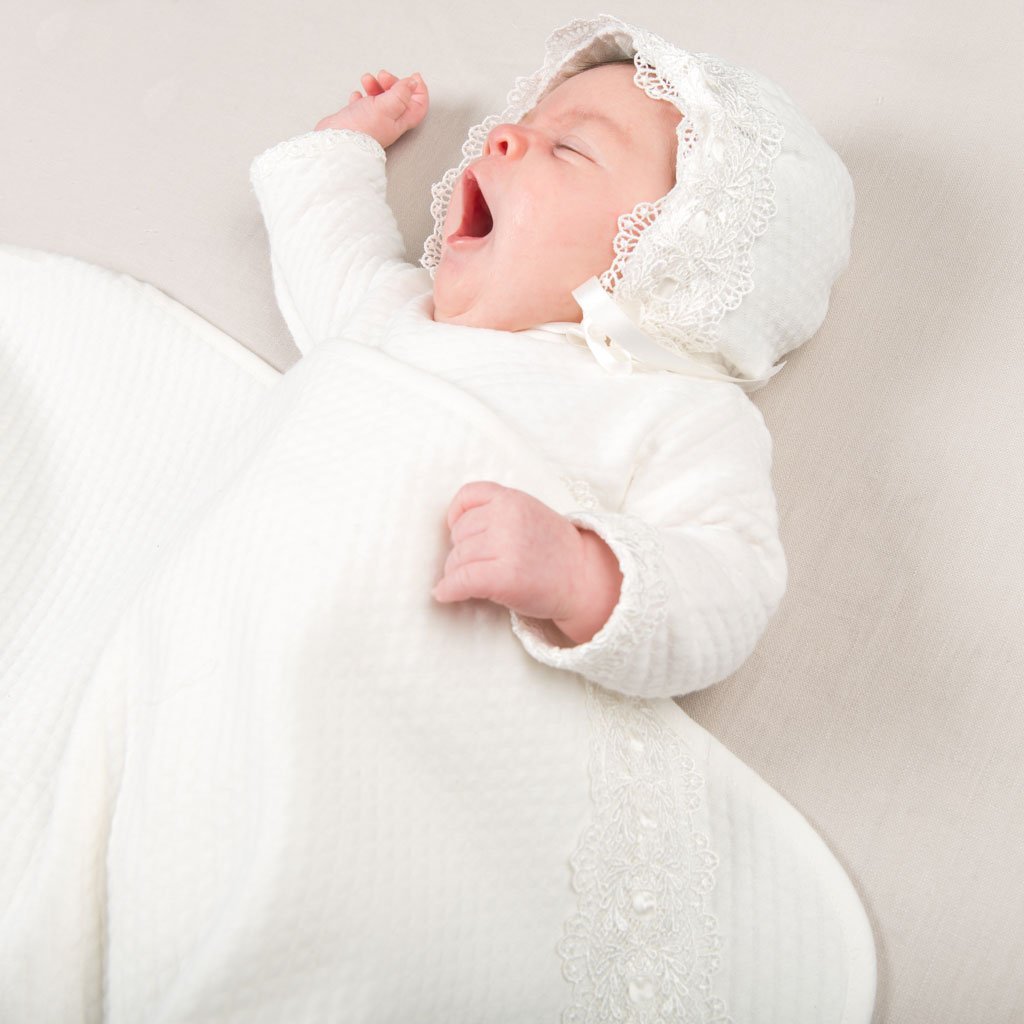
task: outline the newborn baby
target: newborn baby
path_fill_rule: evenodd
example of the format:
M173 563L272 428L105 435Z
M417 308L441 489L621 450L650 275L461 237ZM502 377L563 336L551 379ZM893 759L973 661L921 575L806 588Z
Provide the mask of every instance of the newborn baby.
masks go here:
M434 321L516 331L551 321L581 319L571 289L611 264L618 217L644 200L654 202L673 187L678 111L669 102L652 100L634 85L632 59L589 68L556 88L518 124L501 124L490 132L483 157L464 172L457 202L450 206L445 224L446 246L433 287ZM454 546L433 595L443 602L485 597L528 616L552 621L571 642L589 641L606 622L619 597L622 576L614 553L594 531L577 529L563 517L525 493L483 481L468 484L455 496L447 518ZM425 117L430 99L421 75L400 79L383 69L360 79L367 95L353 91L347 106L317 123L316 129L349 129L368 133L385 148Z
M841 162L772 83L603 15L554 32L541 70L517 81L501 114L471 128L459 162L432 187L434 229L413 265L386 196L386 148L428 113L422 79L367 75L344 109L255 157L249 172L266 225L275 297L303 358L279 376L169 298L102 269L64 260L36 283L47 254L9 252L16 331L0 330L21 446L0 464L14 482L12 609L14 652L0 724L0 828L10 837L0 869L0 1018L6 1021L492 1020L725 1019L709 977L721 960L734 1007L753 1005L763 976L788 997L771 1019L795 1020L785 1007L822 1003L815 963L787 975L770 942L815 914L837 1006L871 937L818 911L854 896L775 794L667 701L732 674L752 652L787 585L771 472L771 435L745 390L819 327L831 283L848 256L852 193ZM744 922L767 907L766 945L743 940ZM84 371L54 382L40 350ZM745 808L735 837L728 811Z
M267 223L277 300L301 352L339 336L371 346L453 383L500 415L560 469L580 508L563 516L529 494L488 480L468 481L453 497L446 516L452 546L432 596L441 603L481 598L509 608L513 630L533 657L625 693L647 697L679 695L726 677L748 657L785 591L787 573L770 476L771 438L745 386L772 376L774 359L810 338L824 317L829 287L848 258L852 196L843 164L773 84L722 63L678 64L682 51L647 33L647 54L630 45L623 22L603 16L567 26L549 40L567 52L512 92L506 115L471 130L462 163L433 188L435 229L418 268L405 260L403 241L386 199L385 150L428 114L429 94L421 75L365 74L345 107L254 160L251 177ZM753 243L784 204L786 226L756 249ZM804 197L822 181L829 185L829 212ZM649 55L666 52L664 78Z

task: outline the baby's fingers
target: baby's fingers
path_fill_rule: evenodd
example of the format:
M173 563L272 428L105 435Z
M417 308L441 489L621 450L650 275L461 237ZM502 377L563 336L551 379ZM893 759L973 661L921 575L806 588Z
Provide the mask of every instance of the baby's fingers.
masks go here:
M412 91L412 85L408 78L396 81L381 97L381 102L390 110L401 110L407 104Z
M379 95L388 90L399 79L385 69L381 69L377 76L367 73L361 75L361 83L369 96L374 96Z
M468 537L455 544L447 555L443 570L444 575L451 576L458 567L473 562L483 562L492 561L501 556L501 551L497 540L484 531Z
M458 602L469 598L496 599L501 575L501 569L497 559L491 559L460 564L444 575L431 591L432 596L441 603Z
M426 112L427 100L426 87L418 76L414 75L396 82L379 100L389 116L397 121L402 120L406 121L405 127L411 127L420 120Z
M364 73L361 77L361 84L365 90L368 96L374 96L382 94L385 90L381 83L370 73Z

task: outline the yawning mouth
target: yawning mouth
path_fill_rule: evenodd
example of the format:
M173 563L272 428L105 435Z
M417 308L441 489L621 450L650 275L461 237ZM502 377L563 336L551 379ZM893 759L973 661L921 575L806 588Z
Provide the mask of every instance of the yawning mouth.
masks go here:
M478 182L471 169L467 169L463 176L461 221L455 232L446 239L449 243L461 238L483 238L493 230L493 218L489 207Z

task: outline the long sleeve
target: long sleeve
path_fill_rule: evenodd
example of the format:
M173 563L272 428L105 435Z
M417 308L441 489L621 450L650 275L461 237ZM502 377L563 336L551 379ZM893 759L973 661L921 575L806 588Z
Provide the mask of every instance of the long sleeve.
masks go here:
M552 623L511 614L513 630L533 657L545 664L575 672L608 689L643 698L680 696L728 677L749 657L786 590L787 565L777 528L777 507L771 483L771 438L758 409L739 389L721 388L716 399L675 416L646 439L619 512L580 508L566 515L572 523L600 534L617 556L623 577L619 600L605 625L590 641L574 646L558 646Z
M384 278L411 267L404 260L404 242L386 198L385 151L371 135L346 129L323 129L287 139L254 158L249 174L268 232L273 283L279 307L297 345L303 354L322 340L343 331L369 296L381 295Z

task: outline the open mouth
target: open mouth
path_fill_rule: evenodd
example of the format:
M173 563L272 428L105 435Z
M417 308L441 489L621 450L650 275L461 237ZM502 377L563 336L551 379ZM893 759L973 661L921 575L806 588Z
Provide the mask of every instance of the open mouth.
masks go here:
M478 182L471 170L467 169L464 173L463 180L461 221L455 232L445 240L450 243L463 239L482 239L490 234L494 225L492 214Z

